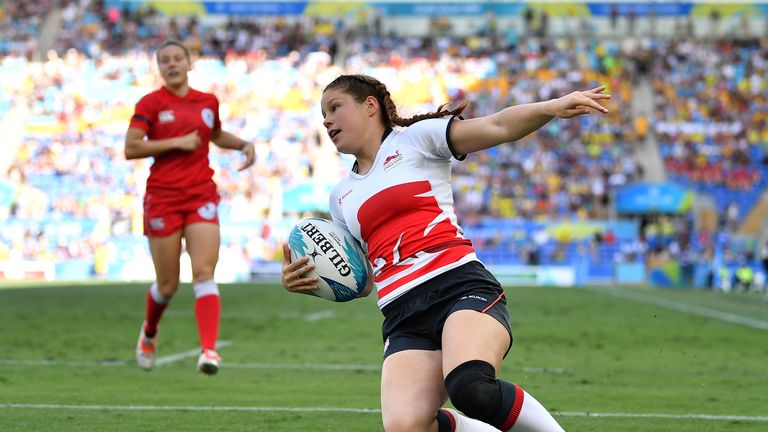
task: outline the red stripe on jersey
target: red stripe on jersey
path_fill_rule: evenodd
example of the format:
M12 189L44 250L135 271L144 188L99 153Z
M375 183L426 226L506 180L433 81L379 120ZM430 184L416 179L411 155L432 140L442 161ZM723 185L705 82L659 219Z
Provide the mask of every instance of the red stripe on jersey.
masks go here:
M398 279L387 285L380 287L378 291L378 297L380 300L395 290L419 278L446 266L455 263L467 255L475 252L471 246L459 246L448 249L431 259L428 264ZM388 274L384 274L384 279L398 273L398 271Z
M449 213L439 206L430 182L425 180L391 186L373 195L360 206L357 216L360 226L361 239L368 245L368 252L372 263L383 259L385 268L432 247L462 238L459 227L450 220Z
M402 286L432 272L437 272L442 267L449 266L474 251L471 241L463 237L452 210L441 207L432 184L427 179L389 186L370 197L360 206L356 217L360 224L360 235L368 250L369 260L378 275L375 280L377 284L380 299Z
M374 279L374 282L380 282L387 279L400 272L411 268L414 264L414 260L418 256L412 256L404 259L399 263L393 266L386 268L382 271L380 275ZM471 246L471 242L466 239L460 239L452 241L443 244L432 246L421 252L431 254L435 254L453 247L460 246Z

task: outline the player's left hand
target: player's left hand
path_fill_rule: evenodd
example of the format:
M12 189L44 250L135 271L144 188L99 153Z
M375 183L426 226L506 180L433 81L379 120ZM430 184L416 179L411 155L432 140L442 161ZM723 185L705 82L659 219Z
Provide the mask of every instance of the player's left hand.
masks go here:
M593 110L603 114L608 113L608 109L602 106L598 101L611 99L611 95L602 93L606 88L606 86L600 86L590 90L582 91L575 91L565 96L553 100L554 106L554 114L558 117L566 119L586 114Z
M308 272L315 268L314 264L310 262L309 257L305 256L291 262L291 254L289 246L286 242L283 246L283 254L284 258L281 270L281 284L287 291L313 295L313 291L318 288L317 284L318 278L315 276L304 277Z
M255 147L253 143L249 142L241 149L242 154L245 156L245 160L239 169L241 171L246 169L253 165L255 158Z

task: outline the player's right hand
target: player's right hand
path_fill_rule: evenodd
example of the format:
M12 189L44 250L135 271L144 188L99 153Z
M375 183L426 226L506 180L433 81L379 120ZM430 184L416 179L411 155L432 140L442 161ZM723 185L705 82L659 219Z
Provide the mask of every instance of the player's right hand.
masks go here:
M287 291L307 294L311 294L317 287L317 277L303 277L311 270L315 268L314 264L310 263L309 257L304 257L291 261L290 247L286 244L283 244L284 262L283 260L282 271L281 284Z
M178 149L185 151L193 151L197 149L201 145L201 141L199 136L196 131L193 131L181 137L177 137L177 145Z
M589 113L593 111L603 114L608 114L608 109L601 105L598 101L611 99L612 95L602 93L606 88L606 86L601 86L585 91L575 91L565 96L552 100L553 105L555 109L554 115L558 117L566 119Z

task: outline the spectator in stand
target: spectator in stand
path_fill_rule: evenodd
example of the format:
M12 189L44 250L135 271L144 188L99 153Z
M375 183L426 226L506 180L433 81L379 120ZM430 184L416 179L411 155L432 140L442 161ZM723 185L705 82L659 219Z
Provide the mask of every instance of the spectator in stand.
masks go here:
M753 280L754 276L754 271L746 260L743 260L739 265L735 272L736 284L736 290L741 292L742 291L749 291L752 287Z

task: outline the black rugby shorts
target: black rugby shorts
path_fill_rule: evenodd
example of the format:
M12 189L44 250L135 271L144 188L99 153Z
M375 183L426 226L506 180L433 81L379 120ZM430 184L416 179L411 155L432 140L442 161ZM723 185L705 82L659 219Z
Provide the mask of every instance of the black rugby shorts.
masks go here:
M476 310L492 316L506 328L510 335L510 348L512 337L509 314L503 288L495 277L479 261L472 261L442 274L412 289L383 308L384 319L382 330L385 357L397 352L411 349L426 350L440 350L444 324L449 315L458 310Z

